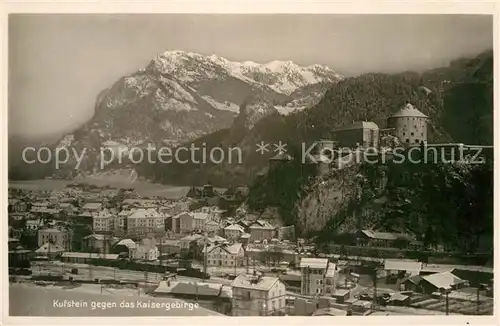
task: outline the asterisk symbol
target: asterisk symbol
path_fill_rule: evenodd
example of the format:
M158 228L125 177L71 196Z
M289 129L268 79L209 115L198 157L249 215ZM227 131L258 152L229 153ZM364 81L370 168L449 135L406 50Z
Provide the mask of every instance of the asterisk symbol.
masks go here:
M279 153L280 155L287 152L286 148L287 144L282 143L280 140L278 144L274 144L275 149L274 151Z
M256 152L260 152L260 154L264 154L264 152L268 152L270 150L267 147L270 145L264 142L265 141L261 141L260 144L256 144L257 147Z

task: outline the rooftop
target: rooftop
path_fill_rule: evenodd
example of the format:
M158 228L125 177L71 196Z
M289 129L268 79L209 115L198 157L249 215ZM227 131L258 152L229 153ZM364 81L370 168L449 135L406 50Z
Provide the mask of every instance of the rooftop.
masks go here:
M117 254L104 254L94 253L74 252L64 252L62 255L63 258L78 258L97 259L101 259L99 258L106 259L111 259L113 260L118 259L119 255Z
M47 242L35 251L36 253L40 253L45 254L52 252L53 253L66 251L64 250L66 249L56 244L54 244Z
M220 248L230 254L235 255L239 253L242 248L242 244L240 243L235 243L231 245L228 245L224 243L220 244L214 245L209 245L208 249L207 247L207 252L209 253L217 248Z
M395 240L400 239L413 240L412 236L408 234L400 233L382 232L370 230L362 230L361 232L367 236L368 237L373 239L384 240Z
M322 308L317 310L313 313L313 316L347 316L347 311L330 307L326 308Z
M220 295L222 288L222 284L214 283L201 283L181 282L171 281L170 284L166 281L161 281L158 286L154 293L161 294L177 294L207 296L212 296L216 297Z
M377 124L371 121L355 121L351 124L347 125L341 127L337 129L334 130L336 131L351 130L358 129L367 129L378 130L379 128Z
M246 274L242 274L235 278L231 285L234 288L254 289L257 290L268 291L272 288L275 283L279 281L279 278L275 277L265 276L257 276Z
M404 107L390 117L390 118L407 117L412 117L427 118L427 116L421 112L408 102Z
M309 267L311 268L326 269L328 265L328 259L324 258L302 258L300 262L300 268Z
M82 208L85 210L97 210L101 208L102 207L102 203L86 203Z
M438 273L425 276L422 277L422 279L428 282L434 286L439 289L442 288L448 289L455 285L464 283L465 281L460 278L449 272L444 272L442 273Z
M240 225L236 224L231 224L233 225L230 225L224 228L226 230L232 230L244 232L244 228Z
M136 243L133 240L129 239L122 239L115 245L118 246L126 246L128 248L134 248L136 247Z
M335 275L336 269L336 265L332 263L329 263L328 266L325 277L328 277L333 278Z
M156 217L162 217L156 209L148 208L149 209L139 208L137 209L133 209L128 217L131 218L137 218Z
M194 219L206 220L208 218L208 214L203 212L194 212L192 213L191 213Z
M384 269L387 270L399 271L416 272L421 270L422 268L422 263L417 261L408 261L392 259L386 259L384 262Z
M40 229L39 232L43 232L56 233L67 232L66 230L62 230L57 228L46 228L44 229Z

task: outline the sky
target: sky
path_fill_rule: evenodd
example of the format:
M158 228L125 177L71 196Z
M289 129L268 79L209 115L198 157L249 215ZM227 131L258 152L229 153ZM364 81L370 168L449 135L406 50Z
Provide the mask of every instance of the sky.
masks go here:
M8 110L9 134L32 138L39 138L71 131L92 117L96 96L104 89L111 87L119 78L146 66L154 56L167 50L183 50L208 55L215 54L233 61L253 61L263 63L275 60L291 60L300 65L326 64L344 76L353 76L370 72L383 72L390 73L411 70L417 71L447 65L451 60L465 56L473 56L485 50L493 49L493 22L491 16L441 15L280 15L273 14L247 15L142 14L126 15L87 14L83 15L55 14L10 14L9 19L9 59Z

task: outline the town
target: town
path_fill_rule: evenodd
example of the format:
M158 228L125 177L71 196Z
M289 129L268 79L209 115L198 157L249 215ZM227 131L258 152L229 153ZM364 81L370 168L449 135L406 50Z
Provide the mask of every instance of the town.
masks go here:
M439 314L485 315L493 312L493 267L449 263L438 255L422 259L399 258L402 250L422 251L423 244L410 235L361 229L351 235L354 246L332 245L332 250L325 252L312 241L296 237L294 225L282 225L275 206L260 213L249 212L244 203L249 191L247 187L219 189L210 184L191 188L181 198L142 197L133 189L100 187L84 183L72 183L62 190L45 191L9 188L9 274L12 283L31 282L37 286L92 287L101 293L128 290L139 296L178 298L221 314L236 316L315 316ZM405 139L408 144L419 144L426 141L426 116L409 104L391 118L395 123L392 132ZM359 122L338 131L342 145L359 148L379 145L378 127L372 122ZM272 158L269 164L291 160L282 154L279 159ZM317 162L319 175L326 174L324 165ZM363 256L362 248L379 253ZM407 129L405 121L411 120L414 124ZM326 171L334 165L330 161Z

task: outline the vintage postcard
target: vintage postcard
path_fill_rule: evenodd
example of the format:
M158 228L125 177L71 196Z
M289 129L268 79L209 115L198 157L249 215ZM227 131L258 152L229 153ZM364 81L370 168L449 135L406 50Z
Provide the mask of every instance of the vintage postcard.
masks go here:
M8 156L3 197L6 215L5 222L5 291L9 317L93 317L168 316L269 317L297 318L322 316L321 322L332 323L334 317L410 316L469 320L494 317L494 183L493 179L495 12L411 12L358 14L351 12L284 13L64 12L38 10L5 14L7 106L8 126Z

